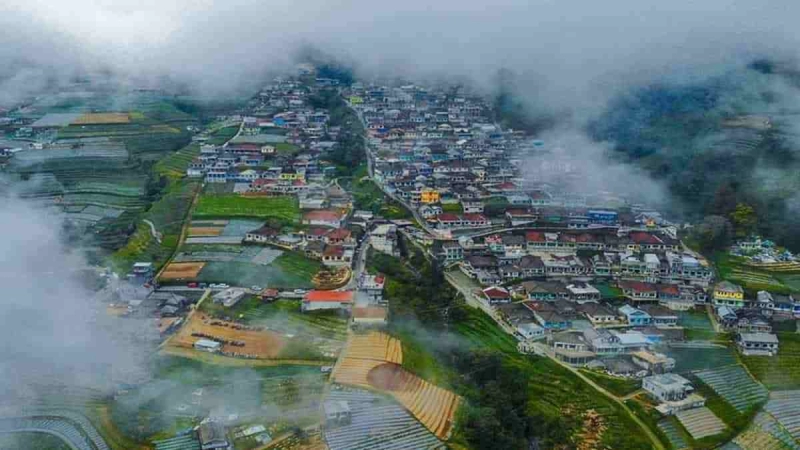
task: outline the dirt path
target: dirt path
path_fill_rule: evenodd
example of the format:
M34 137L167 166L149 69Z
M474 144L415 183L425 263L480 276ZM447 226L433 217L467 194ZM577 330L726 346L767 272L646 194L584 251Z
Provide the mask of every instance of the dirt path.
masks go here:
M172 346L166 346L159 351L160 354L186 358L208 364L230 367L269 367L287 365L320 366L330 365L329 361L300 360L286 359L251 359L230 357L186 348L180 348Z
M548 357L563 367L569 370L595 389L619 405L627 414L642 430L650 440L656 450L666 450L665 448L659 439L647 425L633 413L623 401L624 397L621 398L616 396L587 377L571 366L553 357L548 352Z
M158 243L161 244L162 242L161 234L157 232L156 228L154 223L148 219L143 219L144 224L145 223L149 226L151 234L152 237L155 238Z

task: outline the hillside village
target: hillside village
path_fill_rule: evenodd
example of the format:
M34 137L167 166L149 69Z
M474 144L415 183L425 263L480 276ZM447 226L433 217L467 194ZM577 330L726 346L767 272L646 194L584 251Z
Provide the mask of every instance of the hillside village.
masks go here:
M343 83L303 65L298 75L275 78L238 112L217 116L213 131L192 123L191 142L167 173L183 188L180 217L138 225L135 236L162 249L168 224L173 247L158 253L135 249L114 260L123 271L108 272L109 313L129 319L156 320L163 354L207 364L267 366L285 364L312 367L299 384L319 394L282 411L296 419L291 426L251 411L215 415L204 409L202 388L181 404L201 421L186 431L153 441L156 449L223 448L443 448L458 430L457 413L464 401L459 394L408 369L402 359L415 356L392 331L395 277L375 270L375 258L404 261L417 251L471 307L488 317L521 358L546 357L628 410L643 411L639 420L667 447L685 448L697 443L735 441L738 448L753 449L776 440L787 448L800 448L800 412L784 407L800 384L794 363L800 344L796 336L800 310L800 293L746 277L744 262L725 273L712 255L704 255L683 243L683 230L652 209L609 192L571 192L569 183L547 182L555 172L566 180L576 177L575 162L551 144L503 127L488 101L462 88L430 88L413 84ZM34 138L47 144L18 141L0 145L3 162L13 170L38 152L59 151L58 132L87 120L78 115L31 123L10 121L18 138ZM795 269L793 256L755 238L737 243L728 256L757 263L760 276L782 280ZM126 149L114 145L115 154L90 156L121 158ZM740 418L752 413L759 420L742 427ZM74 152L87 153L95 144L81 142ZM127 123L131 115L102 119ZM775 366L792 373L774 377ZM37 192L39 200L57 196Z

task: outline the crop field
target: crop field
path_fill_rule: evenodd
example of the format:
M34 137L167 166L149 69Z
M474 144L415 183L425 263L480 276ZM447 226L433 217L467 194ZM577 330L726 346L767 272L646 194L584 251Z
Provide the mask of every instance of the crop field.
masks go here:
M173 153L170 154L158 161L155 166L155 172L175 179L184 177L187 169L192 160L199 155L200 149L200 144L191 144Z
M694 440L697 440L721 433L727 429L726 425L706 407L702 407L681 411L675 414L683 427L687 430Z
M236 367L205 364L190 359L177 357L159 357L156 362L158 366L153 380L115 396L110 409L110 416L123 434L139 440L148 441L171 437L177 432L196 426L212 410L224 415L237 414L249 423L265 425L273 437L296 425L308 424L318 414L325 377L317 367L293 366L251 367Z
M207 142L213 145L221 145L225 143L232 138L237 134L239 130L239 126L234 126L224 127L217 130L212 134Z
M195 280L206 264L202 262L174 262L169 264L161 274L159 279L166 280Z
M166 261L177 247L183 221L187 214L193 197L199 186L197 182L182 180L170 184L165 194L157 201L153 203L143 217L153 222L158 232L162 234L162 242L158 243L152 236L150 228L141 221L138 225L136 231L128 240L126 244L112 255L113 264L118 271L125 272L137 261L153 261L158 267Z
M691 348L671 347L665 350L665 353L676 360L676 366L674 370L677 373L685 374L693 371L717 368L730 365L737 363L736 356L731 348L725 347L701 348Z
M754 291L759 290L768 290L782 292L788 291L794 289L782 282L781 278L785 275L792 272L772 271L763 270L760 266L757 268L753 266L744 258L731 255L727 253L717 253L714 258L715 265L723 278L742 285L746 289Z
M371 384L367 378L370 371L379 365L387 363L402 364L403 357L402 352L402 345L399 340L384 333L376 332L372 332L365 334L358 334L351 336L337 366L331 375L331 379L337 383L370 388Z
M271 331L251 328L236 323L213 318L202 313L197 313L192 315L188 322L184 324L178 333L170 339L169 345L186 348L193 348L194 343L201 338L211 339L223 343L221 352L226 355L243 355L248 358L271 359L277 358L286 344L285 340L279 335Z
M743 413L752 407L763 402L767 399L768 393L767 389L752 379L741 366L736 365L720 368L700 371L695 374L701 381L710 387L727 402L735 408L741 413Z
M258 253L253 255L250 262L238 261L209 261L199 275L197 280L212 283L226 283L239 286L248 286L256 285L265 287L286 288L313 288L312 278L322 267L321 263L306 258L293 252L284 252L265 265L261 261L267 262L271 258L261 255L260 248ZM257 262L252 262L253 258L257 258Z
M242 262L256 264L265 266L269 265L284 253L285 251L269 247L239 246L191 246L185 246L182 252L175 256L174 261L179 262L209 262L213 261L222 262Z
M800 391L795 391L777 391L770 394L770 398L765 406L764 410L782 426L781 430L783 430L800 443L800 408L797 407L800 405ZM770 432L775 433L774 427L766 427Z
M188 237L207 236L219 236L222 232L224 228L206 227L190 227L188 230Z
M779 350L777 355L771 357L741 356L742 360L752 374L760 381L771 390L800 389L800 334L795 333L779 332Z
M331 390L325 400L346 401L351 406L352 420L347 425L325 430L325 439L331 450L349 450L353 449L376 450L385 447L387 441L391 442L394 448L422 448L430 450L441 450L445 448L431 433L418 422L401 406L383 396L369 391L345 388Z
M792 437L770 414L763 412L759 412L754 419L752 424L742 433L734 439L734 443L744 450L785 450L789 449L794 450L800 449L800 446Z
M295 197L243 197L235 194L219 195L205 195L201 196L193 216L194 218L203 219L234 217L244 217L264 219L275 219L289 224L298 223L300 216L299 206Z
M387 334L375 332L364 334L356 334L351 337L331 378L338 383L381 390L390 393L418 419L427 428L438 437L445 438L450 432L455 412L460 400L455 394L426 381L401 368L403 358L401 342Z
M123 124L131 122L128 113L88 113L81 116L77 119L71 122L71 125L85 125L108 124Z
M673 420L668 417L666 417L658 421L657 426L667 437L673 449L678 450L689 448L680 430Z

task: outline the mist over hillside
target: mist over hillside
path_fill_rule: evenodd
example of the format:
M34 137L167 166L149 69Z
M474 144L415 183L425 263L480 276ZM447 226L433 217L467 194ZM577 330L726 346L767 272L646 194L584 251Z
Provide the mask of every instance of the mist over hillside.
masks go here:
M743 65L721 74L685 82L659 81L615 98L604 112L590 122L587 128L593 139L612 143L614 159L643 168L652 177L666 186L673 197L672 211L688 220L698 221L709 215L729 217L740 203L753 207L758 219L756 227L739 232L760 232L796 249L800 243L790 227L799 219L797 206L798 130L800 115L796 102L800 91L793 83L793 74L785 70L775 72L771 63L761 61L757 64Z

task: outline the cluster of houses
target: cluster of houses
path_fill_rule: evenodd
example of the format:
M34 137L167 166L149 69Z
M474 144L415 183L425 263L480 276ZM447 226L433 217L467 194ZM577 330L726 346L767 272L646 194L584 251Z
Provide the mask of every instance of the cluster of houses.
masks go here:
M800 319L800 300L796 300L792 294L778 294L765 291L759 291L755 299L747 299L743 287L730 282L724 281L717 284L714 289L712 299L718 323L722 328L735 334L737 346L744 355L773 356L779 351L779 341L777 335L773 333L773 323Z
M714 270L707 261L698 255L684 250L679 240L668 233L655 230L625 230L620 227L589 230L540 229L522 229L444 242L438 253L445 264L457 264L463 273L485 286L503 284L515 291L524 291L523 280L546 280L561 281L562 285L574 281L593 283L615 284L632 303L658 303L672 310L687 310L698 304L705 304L708 298L706 290L713 279Z
M786 249L781 249L777 247L773 241L756 236L747 239L738 241L731 247L730 252L733 255L746 258L755 263L767 264L782 263L793 263L797 262L796 256Z
M308 204L323 200L317 198L313 184L324 184L325 175L335 170L333 166L322 162L321 157L336 146L341 127L329 125L330 118L328 110L315 108L309 104L309 96L322 86L315 84L310 87L292 79L276 78L273 83L265 87L258 96L258 102L251 116L224 117L240 125L237 135L222 145L201 144L199 156L192 161L187 169L187 176L195 178L202 178L209 183L236 182L238 191L255 192L279 195L309 193Z
M659 214L643 211L620 213L614 210L587 207L598 202L589 196L550 186L535 185L530 177L522 178L520 168L525 155L539 152L544 144L531 138L521 131L505 130L494 124L490 116L491 108L483 98L458 90L434 90L412 84L394 87L356 83L344 91L350 105L360 116L366 127L374 163L374 179L389 193L417 210L433 229L437 229L443 234L462 229L481 229L499 225L516 226L533 223L553 223L575 228L585 228L615 224L655 226L663 222Z

